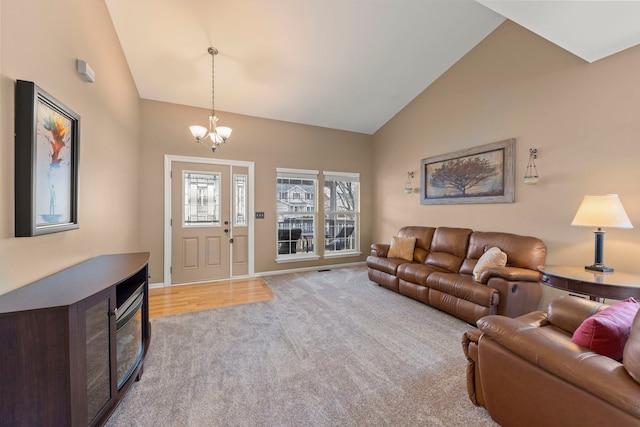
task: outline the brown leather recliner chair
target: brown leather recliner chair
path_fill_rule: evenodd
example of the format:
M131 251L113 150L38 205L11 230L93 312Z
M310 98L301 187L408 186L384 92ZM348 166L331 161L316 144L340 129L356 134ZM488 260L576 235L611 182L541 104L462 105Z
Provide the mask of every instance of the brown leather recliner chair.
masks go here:
M477 320L478 329L472 329L463 334L463 349L467 358L467 382L469 397L474 404L485 407L496 422L505 427L574 426L640 426L640 385L628 372L640 372L639 357L628 357L640 353L640 311L632 327L625 351L626 357L620 362L593 352L572 342L572 334L585 319L607 306L600 303L566 295L552 302L546 311L532 312L516 318L494 315Z

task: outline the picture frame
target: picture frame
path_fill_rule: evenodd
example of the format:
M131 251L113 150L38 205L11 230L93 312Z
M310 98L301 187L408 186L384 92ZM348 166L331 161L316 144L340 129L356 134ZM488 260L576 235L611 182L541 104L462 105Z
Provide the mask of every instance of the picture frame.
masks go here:
M514 165L515 141L514 138L459 151L427 158L421 160L421 204L468 204L491 203L514 203L514 185L515 169Z
M78 168L80 133L80 117L70 109L34 83L29 81L17 80L15 95L15 237L28 237L65 231L79 228L78 217Z

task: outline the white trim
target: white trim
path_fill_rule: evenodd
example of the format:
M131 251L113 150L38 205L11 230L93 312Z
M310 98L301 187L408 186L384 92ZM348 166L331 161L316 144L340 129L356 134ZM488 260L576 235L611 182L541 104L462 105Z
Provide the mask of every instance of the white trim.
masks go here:
M292 169L288 168L276 168L277 177L288 178L301 178L301 175L311 177L308 179L313 179L318 180L319 170Z
M353 257L362 255L362 252L358 251L330 251L324 253L324 258L327 259L336 258Z
M330 265L306 267L293 269L279 270L268 271L256 273L251 276L239 276L232 279L220 279L203 282L186 283L173 285L174 286L182 286L201 283L212 283L218 281L233 280L235 279L257 277L264 277L287 274L311 271L318 271L360 266L366 266L366 262L362 261L360 262L346 263ZM149 289L165 288L165 283L154 283L149 285Z
M275 259L275 262L279 264L283 263L287 263L307 261L315 261L320 259L320 256L318 254L310 253L307 255L284 255L280 257Z
M254 162L219 159L186 156L170 155L165 154L164 157L164 260L164 286L171 286L171 274L170 272L171 262L171 164L174 162L197 163L202 164L213 164L223 166L235 166L248 168L248 201L249 205L248 210L249 243L248 252L248 277L254 276L255 260L255 220L254 207L255 187L254 189L255 176L254 172L255 168ZM232 276L229 279L237 278Z
M254 274L257 277L261 277L277 275L294 273L312 271L331 270L329 269L348 267L361 266L365 266L366 262L362 261L362 262L347 263L341 264L316 266L299 268L294 269L280 270L262 272Z
M323 175L325 179L336 180L342 180L349 181L353 180L359 182L360 178L360 173L344 172L323 171Z
M301 173L314 174L318 174L319 170L296 169L292 168L276 168L277 173L278 172L289 173Z
M164 281L159 283L150 283L148 287L150 288L148 289L154 289L161 288L165 287Z

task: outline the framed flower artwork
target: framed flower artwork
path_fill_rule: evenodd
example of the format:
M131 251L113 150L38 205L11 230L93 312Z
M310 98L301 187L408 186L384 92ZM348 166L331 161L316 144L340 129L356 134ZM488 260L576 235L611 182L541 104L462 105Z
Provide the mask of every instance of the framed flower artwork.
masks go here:
M15 237L27 237L70 230L79 228L78 219L78 165L80 117L70 109L32 82L20 80L16 81L15 113Z

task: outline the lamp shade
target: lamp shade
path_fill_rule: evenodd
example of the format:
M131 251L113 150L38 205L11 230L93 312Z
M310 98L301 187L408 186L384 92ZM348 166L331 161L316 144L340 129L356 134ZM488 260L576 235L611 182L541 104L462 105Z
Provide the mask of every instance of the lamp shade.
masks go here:
M231 128L224 126L220 126L216 128L216 131L221 138L225 141L230 137L232 130Z
M586 195L583 200L571 224L575 226L608 227L615 228L633 228L631 223L617 194L610 194L606 195Z
M192 134L195 138L199 140L205 137L208 129L202 126L198 126L194 125L195 126L190 126L189 128Z

